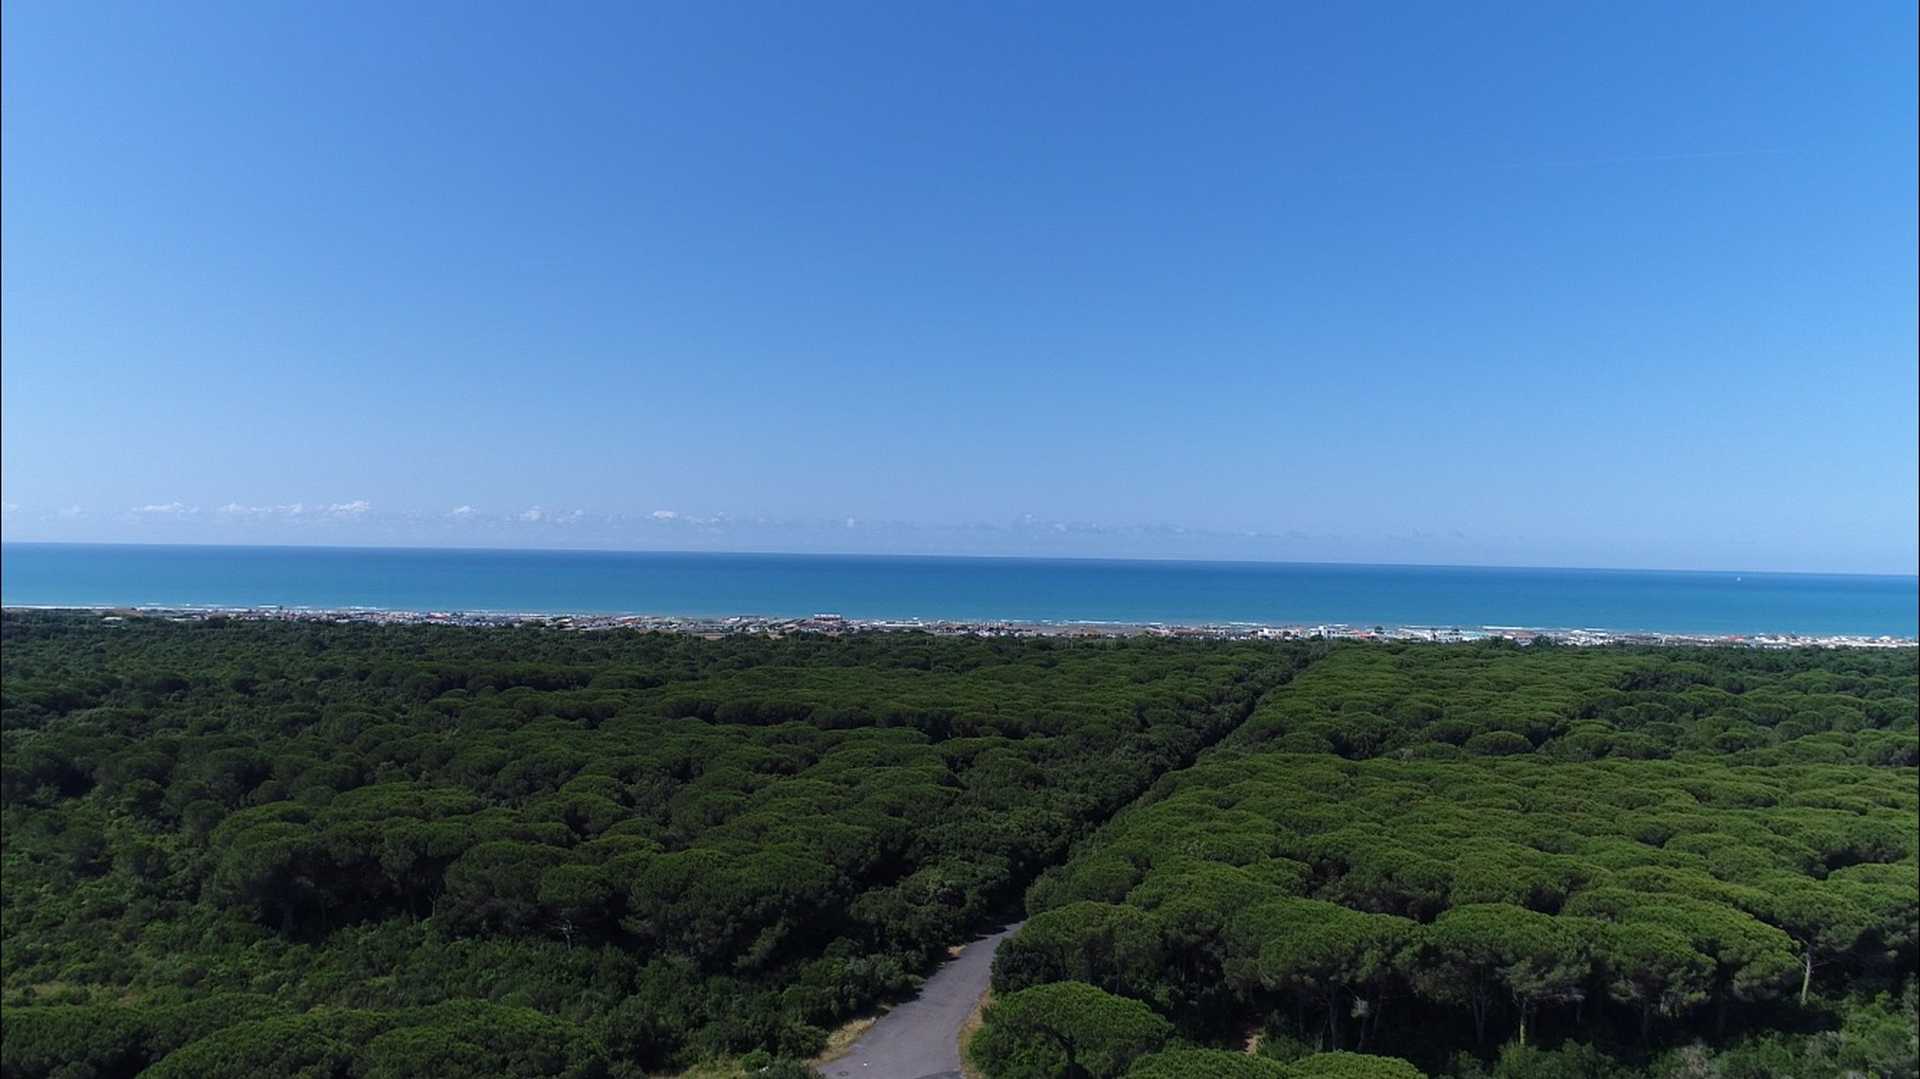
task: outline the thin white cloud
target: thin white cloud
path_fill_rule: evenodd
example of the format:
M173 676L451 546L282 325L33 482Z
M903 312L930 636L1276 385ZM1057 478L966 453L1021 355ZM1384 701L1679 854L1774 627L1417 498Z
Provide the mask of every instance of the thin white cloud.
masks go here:
M473 515L476 511L471 505L463 504L454 508L448 512L448 516L456 518L465 518Z
M198 508L176 500L172 502L161 504L150 504L134 507L130 511L136 514L152 516L181 516L194 514L198 512Z
M74 504L56 512L58 517L65 518L78 518L86 515L86 511L82 505Z
M10 502L0 503L0 513L10 514L16 512L20 509L19 505Z
M546 520L549 515L540 507L536 506L528 509L517 515L517 519L524 522L534 523Z
M372 505L369 501L362 499L346 502L316 505L299 502L271 505L252 505L230 502L219 507L216 512L224 516L256 519L274 517L291 519L312 517L359 518L371 512ZM149 507L150 510L159 511L167 507ZM196 512L188 508L187 512Z
M645 519L659 524L682 528L690 527L708 529L726 526L731 520L727 514L721 513L709 516L666 509L661 509L650 512Z

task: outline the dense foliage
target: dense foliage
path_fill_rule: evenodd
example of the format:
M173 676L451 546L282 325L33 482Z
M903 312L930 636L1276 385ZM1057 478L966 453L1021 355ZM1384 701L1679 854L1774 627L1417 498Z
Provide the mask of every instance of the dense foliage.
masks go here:
M1250 1024L1266 1026L1261 1054L1284 1062L1340 1050L1402 1057L1433 1073L1508 1075L1914 1075L1917 909L1915 654L1476 647L1343 647L1264 699L1250 722L1188 769L1172 774L1029 890L1030 921L997 955L994 988L1011 1002L1050 985L1075 985L1147 1006L1193 1044L1239 1044ZM1045 1053L1044 1044L990 1011L977 1056L990 1075L1021 1076L1019 1052ZM1175 1048L1139 1060L1142 1075L1202 1074L1198 1048Z
M1920 926L1915 653L970 639L894 633L784 639L292 622L184 621L8 612L0 622L0 1021L0 1075L23 1076L633 1075L732 1053L804 1059L842 1018L909 989L946 947L1025 903L1031 918L995 962L996 1000L969 1052L990 1079L1197 1076L1505 1079L1914 1074Z
M747 1049L810 1056L838 1020L905 988L949 945L1017 904L1023 889L1085 833L1246 720L1258 698L1309 659L1312 648L1155 641L980 640L901 634L776 640L565 631L140 619L8 612L0 624L0 779L5 835L0 897L5 1013L0 1068L7 1076L230 1075L584 1075L632 1073Z

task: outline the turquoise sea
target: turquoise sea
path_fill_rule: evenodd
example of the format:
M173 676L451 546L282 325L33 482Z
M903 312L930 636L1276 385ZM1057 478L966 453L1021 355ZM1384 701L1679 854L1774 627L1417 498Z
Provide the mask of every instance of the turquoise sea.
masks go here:
M569 551L8 544L0 547L0 601L13 606L289 606L480 612L806 615L830 612L853 618L998 619L1033 621L1343 623L1475 627L1487 625L1729 634L1774 632L1916 636L1918 584L1913 576L1883 576L1267 563Z

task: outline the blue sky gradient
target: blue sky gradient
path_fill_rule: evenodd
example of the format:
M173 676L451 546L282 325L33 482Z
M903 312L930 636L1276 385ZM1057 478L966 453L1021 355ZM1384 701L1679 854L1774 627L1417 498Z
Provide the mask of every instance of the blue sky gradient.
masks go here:
M1916 24L1913 4L1024 5L28 3L4 6L0 456L5 538L1094 555L1912 573L1916 546Z

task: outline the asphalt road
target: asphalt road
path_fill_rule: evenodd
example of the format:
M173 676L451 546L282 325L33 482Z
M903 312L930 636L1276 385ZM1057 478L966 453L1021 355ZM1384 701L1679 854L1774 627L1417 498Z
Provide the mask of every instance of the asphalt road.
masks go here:
M848 1053L820 1068L829 1079L957 1079L961 1076L958 1039L961 1028L989 986L992 957L1001 941L1020 927L1016 923L966 945L959 956L947 962L924 983L919 994L885 1014L854 1045Z

